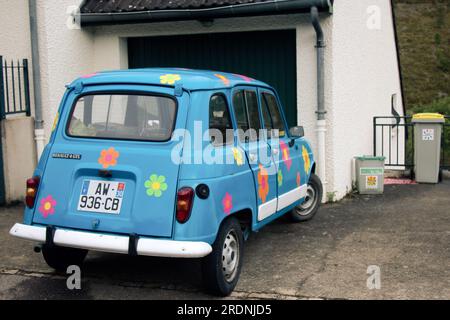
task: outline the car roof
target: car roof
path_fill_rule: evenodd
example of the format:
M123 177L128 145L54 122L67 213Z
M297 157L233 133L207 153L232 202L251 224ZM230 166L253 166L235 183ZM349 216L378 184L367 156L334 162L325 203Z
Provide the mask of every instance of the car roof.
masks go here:
M172 87L179 85L190 91L201 90L218 89L231 88L238 85L247 85L271 88L268 84L243 75L229 73L216 71L187 69L181 68L150 68L146 69L133 69L127 70L105 71L83 76L74 81L70 86L75 86L81 83L84 85L109 84L123 84L127 83L136 84L162 85Z

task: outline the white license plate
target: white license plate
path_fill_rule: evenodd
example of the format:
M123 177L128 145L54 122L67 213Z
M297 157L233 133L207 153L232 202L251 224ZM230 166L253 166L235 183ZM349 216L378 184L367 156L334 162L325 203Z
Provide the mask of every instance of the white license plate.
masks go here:
M118 215L121 209L123 197L125 189L125 183L121 182L114 182L91 180L84 180L82 186L80 197L78 205L78 210L81 211L101 213L114 214Z

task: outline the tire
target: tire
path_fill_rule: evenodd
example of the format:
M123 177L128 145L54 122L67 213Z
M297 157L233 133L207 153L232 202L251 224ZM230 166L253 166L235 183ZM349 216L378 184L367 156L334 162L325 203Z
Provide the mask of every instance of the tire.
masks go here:
M307 195L304 202L296 207L291 211L291 219L295 222L302 222L310 220L315 216L321 204L322 199L323 195L323 187L320 179L316 174L311 174L311 176L308 185Z
M243 256L243 247L244 243L242 230L238 220L232 217L224 221L219 230L217 238L213 245L213 252L202 260L203 281L206 289L212 294L223 297L230 295L236 286L238 282L242 266Z
M87 250L54 246L49 247L44 245L42 249L42 253L45 261L50 267L58 271L66 272L67 268L72 265L81 266L88 252Z

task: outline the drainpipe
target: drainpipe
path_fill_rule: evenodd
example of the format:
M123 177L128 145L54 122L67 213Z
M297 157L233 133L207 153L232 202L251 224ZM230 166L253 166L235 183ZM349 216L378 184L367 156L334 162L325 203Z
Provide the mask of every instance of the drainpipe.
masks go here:
M37 9L36 0L28 0L29 7L30 29L31 40L32 62L32 71L34 93L35 109L35 137L38 162L45 146L45 140L44 123L42 115L42 98L40 78L40 60L38 36Z
M317 54L317 111L317 129L316 127L318 146L317 172L322 181L324 190L323 194L325 199L327 192L326 188L327 184L326 175L326 134L327 130L326 115L324 96L324 56L325 44L323 31L319 19L319 12L317 7L311 7L311 15L312 23L316 33L317 40L316 44Z

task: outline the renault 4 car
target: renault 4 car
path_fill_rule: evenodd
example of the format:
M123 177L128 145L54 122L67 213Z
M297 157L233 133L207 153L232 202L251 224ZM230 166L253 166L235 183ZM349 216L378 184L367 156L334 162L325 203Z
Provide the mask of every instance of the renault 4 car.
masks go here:
M316 214L322 199L322 185L315 173L315 163L311 148L301 127L288 128L277 92L267 84L242 75L171 68L102 72L82 77L68 85L55 120L51 136L32 178L27 181L26 206L23 222L12 226L11 235L36 242L36 250L41 251L46 262L52 268L65 271L68 266L82 264L89 250L130 255L202 259L202 273L207 289L218 295L229 295L237 284L242 266L244 241L248 235L287 213L296 222L309 220Z

